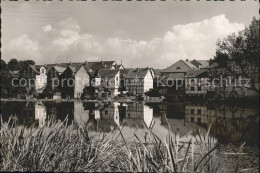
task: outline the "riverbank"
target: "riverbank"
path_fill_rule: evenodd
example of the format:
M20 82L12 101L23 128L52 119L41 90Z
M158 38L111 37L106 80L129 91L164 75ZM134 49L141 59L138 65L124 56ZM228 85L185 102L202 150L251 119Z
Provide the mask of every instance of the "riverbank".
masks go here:
M60 171L109 172L204 172L235 172L237 163L239 163L237 169L238 170L248 169L252 171L257 165L240 165L245 163L235 159L221 159L226 156L227 151L223 152L220 147L209 138L208 133L200 133L201 137L195 141L191 140L185 143L179 140L178 135L169 134L165 141L160 140L150 129L146 129L147 133L145 143L140 137L136 136L134 142L130 142L126 140L126 136L123 136L119 129L109 133L95 133L95 135L89 135L88 129L80 127L76 124L67 125L67 121L61 122L47 122L43 128L29 129L23 126L17 126L10 123L4 123L0 131L0 141L2 145L1 152L2 160L0 167L0 171ZM245 152L237 147L233 147L231 152L228 153L237 157L245 154L237 154ZM227 161L231 161L229 167L222 164Z

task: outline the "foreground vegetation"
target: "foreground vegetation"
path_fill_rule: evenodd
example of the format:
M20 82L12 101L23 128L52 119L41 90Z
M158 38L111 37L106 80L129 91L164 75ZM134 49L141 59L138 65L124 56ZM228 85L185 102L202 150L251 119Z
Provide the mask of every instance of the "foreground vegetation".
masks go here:
M116 132L107 134L98 133L94 136L90 136L86 128L79 127L75 124L68 125L66 120L63 122L56 122L50 121L42 128L27 128L24 126L19 126L10 120L6 123L3 123L0 130L1 158L0 171L72 171L99 172L103 171L138 172L218 172L221 167L221 159L219 159L217 151L218 147L209 136L210 128L206 134L198 131L198 139L191 140L187 143L182 143L177 136L169 132L167 139L161 141L150 129L146 128L148 136L146 142L141 142L140 137L136 136L134 142L126 141L119 128ZM238 164L234 167L234 171L238 172Z

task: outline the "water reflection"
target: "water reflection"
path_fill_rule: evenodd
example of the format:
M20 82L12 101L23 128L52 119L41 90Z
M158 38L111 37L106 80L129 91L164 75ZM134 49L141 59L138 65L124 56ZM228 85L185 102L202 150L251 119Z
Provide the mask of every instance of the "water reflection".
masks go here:
M31 127L43 127L47 120L52 119L62 121L67 118L69 124L73 122L77 125L86 128L90 131L110 132L114 130L118 127L122 130L123 135L132 139L134 133L140 136L145 136L145 127L152 129L153 132L162 139L166 138L169 131L175 134L179 134L181 141L189 141L189 139L197 137L198 131L206 133L206 129L212 124L212 130L211 135L215 137L218 142L239 144L245 141L249 145L258 145L258 122L259 120L257 108L252 108L209 103L184 103L178 102L161 104L147 105L141 102L131 103L118 103L116 102L107 104L101 103L89 103L77 101L73 102L2 102L1 112L3 120L7 121L12 114L13 118L11 120L21 125L27 125Z

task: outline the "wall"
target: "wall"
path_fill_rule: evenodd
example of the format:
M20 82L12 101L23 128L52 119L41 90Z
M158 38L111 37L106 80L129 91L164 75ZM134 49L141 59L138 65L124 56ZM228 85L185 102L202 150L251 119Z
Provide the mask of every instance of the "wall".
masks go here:
M89 75L86 70L85 70L83 66L77 71L77 72L75 76L75 81L74 94L74 98L80 98L82 93L83 93L83 89L87 86L90 86L90 79Z

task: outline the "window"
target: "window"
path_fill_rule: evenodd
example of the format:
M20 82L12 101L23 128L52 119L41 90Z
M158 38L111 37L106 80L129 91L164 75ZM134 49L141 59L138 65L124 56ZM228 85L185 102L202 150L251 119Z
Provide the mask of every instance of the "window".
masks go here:
M195 90L193 86L191 87L191 91L194 91Z
M45 72L45 71L42 67L41 72L43 75Z
M191 122L194 122L194 117L191 117Z
M198 109L198 115L201 115L201 109Z
M105 110L105 114L107 115L108 114L108 110Z
M201 86L198 86L198 91L201 91Z
M198 123L201 123L201 118L198 118Z
M191 109L191 114L194 114L194 109Z

